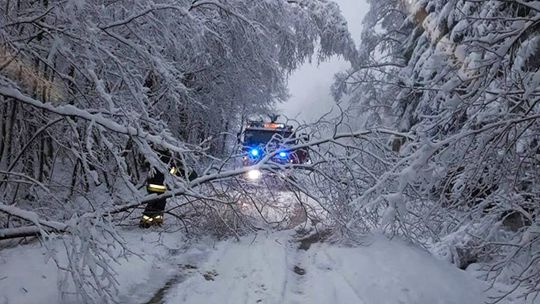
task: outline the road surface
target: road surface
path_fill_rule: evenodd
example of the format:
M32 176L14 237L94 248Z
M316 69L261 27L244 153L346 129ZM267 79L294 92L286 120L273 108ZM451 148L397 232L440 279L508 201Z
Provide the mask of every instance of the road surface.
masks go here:
M179 265L178 269L182 274L173 277L148 303L288 303L331 304L344 303L373 304L467 304L484 303L483 284L462 271L400 241L389 241L381 237L368 238L363 246L348 247L333 245L325 241L313 243L309 242L300 243L294 231L264 233L244 238L239 242L232 240L217 243L204 259L188 264Z

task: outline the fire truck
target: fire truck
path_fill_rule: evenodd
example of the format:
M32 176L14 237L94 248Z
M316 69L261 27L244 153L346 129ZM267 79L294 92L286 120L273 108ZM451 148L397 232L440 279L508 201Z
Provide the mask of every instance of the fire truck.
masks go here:
M291 150L292 147L308 139L307 135L297 136L293 126L282 123L276 122L278 116L272 116L270 122L248 120L241 133L240 139L242 146L242 162L244 166L248 166L256 164L263 158L270 153L275 154L271 157L270 162L281 165L290 164L301 164L308 161L308 153L306 149L301 149ZM247 173L248 179L257 179L261 177L261 171L254 170Z

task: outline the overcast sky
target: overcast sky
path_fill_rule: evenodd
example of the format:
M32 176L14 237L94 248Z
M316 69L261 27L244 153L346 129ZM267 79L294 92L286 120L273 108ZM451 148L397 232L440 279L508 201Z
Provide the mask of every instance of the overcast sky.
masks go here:
M330 93L330 87L333 81L334 74L349 67L349 64L340 58L335 58L319 65L315 62L305 64L299 69L292 74L289 80L289 89L291 96L289 100L279 106L283 114L290 118L296 118L300 120L311 121L319 117L330 110L335 103ZM365 0L333 0L338 3L344 16L347 20L351 34L357 45L358 45L362 28L362 21L364 16L368 9L368 5Z

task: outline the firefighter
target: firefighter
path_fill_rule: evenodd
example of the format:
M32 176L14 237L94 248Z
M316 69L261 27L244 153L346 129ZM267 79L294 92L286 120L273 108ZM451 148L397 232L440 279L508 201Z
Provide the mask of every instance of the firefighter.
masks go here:
M166 205L166 198L152 201L148 203L144 210L139 224L141 228L149 228L150 226L163 224L163 216ZM157 194L159 195L163 193L167 190L165 183L165 175L160 171L155 168L149 172L147 180L147 190L149 194ZM162 162L168 164L169 173L178 176L184 176L185 172L182 166L176 164L169 151L164 149L154 149L159 156ZM190 181L196 179L197 175L195 171L191 170L188 177Z

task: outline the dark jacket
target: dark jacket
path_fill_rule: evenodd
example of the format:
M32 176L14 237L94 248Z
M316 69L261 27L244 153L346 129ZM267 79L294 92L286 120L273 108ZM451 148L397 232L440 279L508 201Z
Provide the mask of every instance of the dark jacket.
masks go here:
M147 191L154 193L161 193L166 191L165 182L165 175L159 170L156 169L148 175L147 182ZM160 160L164 163L168 164L168 168L170 171L170 173L180 177L185 177L186 173L183 166L180 162L175 162L168 150L157 150L156 148L155 152L159 155ZM189 181L191 181L198 177L197 173L193 170L189 170L188 177Z

